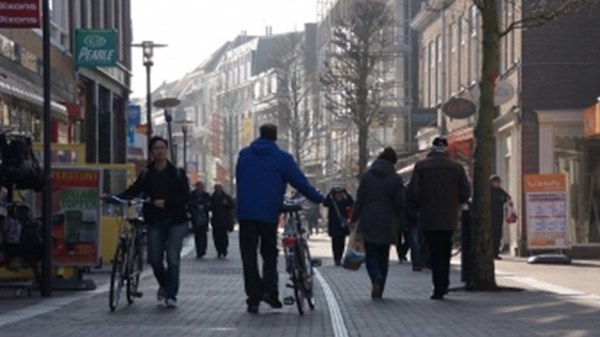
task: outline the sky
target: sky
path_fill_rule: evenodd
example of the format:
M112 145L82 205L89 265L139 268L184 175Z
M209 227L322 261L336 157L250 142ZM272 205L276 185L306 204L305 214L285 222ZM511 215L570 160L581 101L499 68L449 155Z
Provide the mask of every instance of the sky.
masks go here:
M232 40L244 30L250 35L264 35L266 26L271 26L273 34L303 30L304 23L317 21L317 0L132 0L133 43L149 40L169 46L154 49L154 65L151 70L151 85L153 90L165 81L169 82L180 78L194 69L226 42ZM141 48L132 48L132 66L133 70L132 97L136 98L146 96L146 78Z

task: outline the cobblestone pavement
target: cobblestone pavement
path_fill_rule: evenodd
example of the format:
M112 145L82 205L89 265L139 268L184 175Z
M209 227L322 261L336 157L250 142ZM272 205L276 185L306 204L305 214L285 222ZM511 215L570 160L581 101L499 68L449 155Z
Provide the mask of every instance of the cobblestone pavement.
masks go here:
M36 292L31 298L15 298L13 293L3 290L0 294L0 336L84 336L88 337L115 336L329 336L343 337L350 336L536 336L577 337L600 336L600 297L596 291L585 291L588 286L578 287L577 274L600 281L600 268L595 264L554 269L548 268L550 275L543 276L542 266L536 266L531 273L522 261L506 259L498 263L498 283L503 286L518 287L522 291L478 292L452 291L445 301L430 301L431 277L429 271L413 272L408 264L398 264L393 253L383 300L372 301L370 297L370 284L364 268L354 272L332 266L329 239L320 235L311 237L312 255L323 259L323 266L318 269L316 288L317 308L301 317L294 306L285 306L280 310L273 310L261 304L259 316L246 313L241 264L236 233L231 234L230 254L226 260L217 259L212 246L206 258L197 261L190 253L182 259L182 277L178 309L168 309L155 298L156 284L149 272L142 282L144 296L131 305L124 303L114 312L108 310L107 287L108 271L94 270L85 276L94 279L98 286L95 291L55 292L51 298L42 300ZM292 293L283 286L286 274L280 274L280 291L283 297ZM452 286L459 286L459 272L456 268L452 273ZM559 273L572 280L556 282ZM191 251L192 243L188 240L185 250ZM284 262L280 258L280 272Z

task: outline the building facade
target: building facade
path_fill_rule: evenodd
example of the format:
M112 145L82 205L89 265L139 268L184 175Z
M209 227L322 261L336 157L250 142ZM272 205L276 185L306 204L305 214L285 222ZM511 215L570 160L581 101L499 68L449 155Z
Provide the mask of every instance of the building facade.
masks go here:
M504 240L511 254L527 255L527 209L525 203L524 176L548 173L565 174L567 181L567 217L568 239L572 245L572 255L600 244L597 235L593 186L596 164L594 136L584 136L584 109L596 102L600 85L600 64L596 61L600 55L600 47L584 42L585 38L599 33L598 8L575 11L564 14L538 28L510 31L501 39L498 75L495 97L496 108L494 121L495 157L493 170L503 178L503 186L516 202L520 217L518 225L505 225ZM419 34L420 62L418 91L422 108L438 109L437 131L423 132L430 137L440 134L447 136L452 157L462 163L470 173L472 167L474 144L473 135L477 114L461 119L453 119L443 114L442 109L445 103L452 98L464 98L478 104L481 67L481 16L471 0L450 1L429 1L412 21L412 26ZM522 5L522 1L512 2L499 2L499 23L501 29L506 29L511 23L531 15Z

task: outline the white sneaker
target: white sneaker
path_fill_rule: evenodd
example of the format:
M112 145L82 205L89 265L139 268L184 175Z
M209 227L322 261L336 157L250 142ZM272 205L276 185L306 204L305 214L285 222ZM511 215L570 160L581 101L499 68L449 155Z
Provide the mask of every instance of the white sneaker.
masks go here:
M176 308L177 306L177 300L172 298L167 298L165 301L167 308Z
M166 296L165 289L162 287L160 287L157 292L157 299L160 303L161 302L165 300L165 294Z

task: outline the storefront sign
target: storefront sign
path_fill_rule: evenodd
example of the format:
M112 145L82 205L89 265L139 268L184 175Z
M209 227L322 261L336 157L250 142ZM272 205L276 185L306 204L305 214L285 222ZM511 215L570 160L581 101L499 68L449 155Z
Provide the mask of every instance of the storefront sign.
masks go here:
M129 104L128 107L128 134L129 146L135 145L135 131L137 126L141 121L141 105Z
M0 2L0 28L41 28L41 11L40 0L5 0Z
M53 190L52 195L52 211L53 265L60 266L94 266L99 264L99 248L100 198L102 169L95 169L70 167L68 168L53 168L51 174Z
M462 119L467 118L475 114L476 108L474 103L469 100L461 98L452 98L446 102L443 106L442 110L448 117L456 119Z
M94 30L82 29L77 29L76 34L75 46L76 64L79 67L112 67L116 65L118 56L117 45L118 45L117 40L118 39L117 32L113 30L102 30L98 29Z
M525 175L524 184L525 184L527 223L527 241L529 250L544 249L562 249L570 247L568 236L567 215L568 206L567 202L566 179L565 174L541 174L539 175Z
M591 106L584 110L584 137L588 137L600 134L600 102Z

